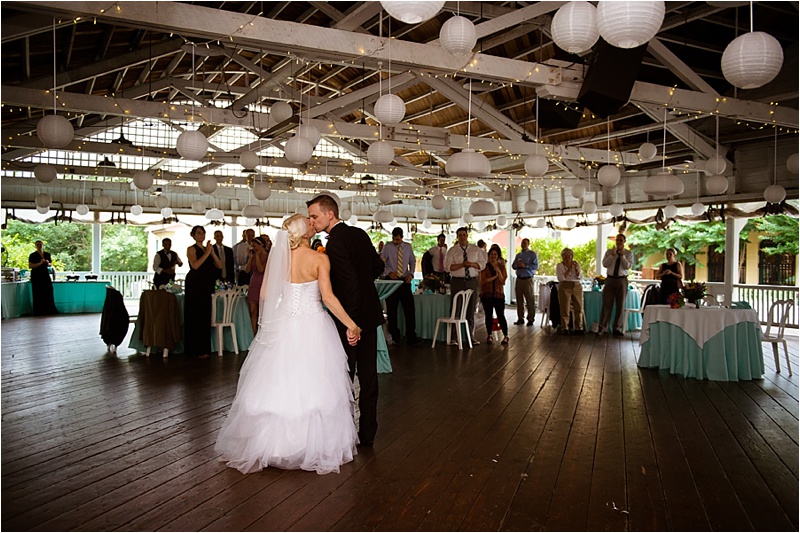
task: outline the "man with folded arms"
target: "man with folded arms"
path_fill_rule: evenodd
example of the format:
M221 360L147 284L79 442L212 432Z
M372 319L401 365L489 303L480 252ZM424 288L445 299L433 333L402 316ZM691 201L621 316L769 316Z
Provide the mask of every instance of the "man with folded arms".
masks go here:
M512 264L512 269L516 270L516 278L515 291L518 319L514 325L521 325L525 323L525 309L527 306L527 326L533 326L536 312L535 306L533 285L534 277L539 265L537 253L529 249L530 243L530 239L524 238L521 242L522 249L516 256Z

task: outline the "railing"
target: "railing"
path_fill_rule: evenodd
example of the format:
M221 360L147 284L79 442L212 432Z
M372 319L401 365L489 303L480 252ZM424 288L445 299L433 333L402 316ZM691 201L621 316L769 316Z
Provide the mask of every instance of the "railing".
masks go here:
M798 313L798 296L800 292L800 288L793 286L757 285L734 284L734 290L733 301L747 301L757 312L762 323L766 323L769 318L769 311L771 306L775 301L782 300L791 300L795 303L791 309L787 318L786 326L792 328L799 328Z

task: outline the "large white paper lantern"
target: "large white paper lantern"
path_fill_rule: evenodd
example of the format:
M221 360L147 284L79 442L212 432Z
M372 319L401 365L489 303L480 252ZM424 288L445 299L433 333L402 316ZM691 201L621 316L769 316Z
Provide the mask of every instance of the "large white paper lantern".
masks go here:
M663 23L665 12L665 3L661 1L651 1L604 1L598 2L596 14L597 26L599 33L606 41L614 46L622 48L635 48L650 41L656 34Z
M789 172L794 174L798 174L799 166L798 157L798 153L792 153L787 159L786 165Z
M483 153L476 152L472 149L466 149L453 155L446 161L445 170L448 175L465 178L478 178L488 176L491 172L491 166L489 161Z
M441 194L437 194L432 197L431 202L432 207L437 210L440 210L445 208L447 204L446 198Z
M288 161L295 164L303 164L309 161L313 152L313 147L310 142L306 138L295 135L285 142L284 148L285 156Z
M523 208L526 213L530 214L534 214L538 211L539 207L539 205L537 201L533 199L528 199L525 203Z
M501 228L505 228L508 224L508 220L506 216L504 215L499 215L496 220L496 225Z
M49 183L53 181L57 178L57 172L55 167L51 165L47 164L38 164L34 169L34 175L37 181L41 183Z
M292 117L293 111L291 105L285 102L275 102L270 108L270 117L272 120L271 126L274 126L283 122Z
M264 182L255 182L253 189L253 194L256 199L261 200L265 200L269 198L271 194L271 191L268 183Z
M191 203L191 208L194 213L201 214L205 211L205 206L202 200L196 200Z
M786 192L783 186L776 184L774 184L767 187L764 191L764 197L767 202L772 203L780 203L786 198Z
M471 213L467 212L462 217L462 219L465 224L469 224L473 221L474 217Z
M46 214L50 211L49 206L37 206L36 209L37 212L41 214Z
M379 140L371 144L368 149L367 152L368 159L371 164L382 166L389 165L393 160L395 156L394 148L392 146L387 140Z
M212 208L207 211L205 215L207 219L214 221L218 220L222 220L224 216L224 214L220 209L216 208Z
M407 24L418 24L427 21L437 15L444 5L445 1L405 1L401 0L395 1L385 0L381 0L382 7L394 18Z
M257 153L253 151L246 151L240 154L240 163L244 169L249 170L255 170L260 162L259 157Z
M74 135L74 129L69 120L62 116L58 115L45 115L37 124L37 136L46 148L64 148L72 142Z
M593 214L597 211L597 206L595 202L590 200L584 202L583 207L583 212L588 215Z
M718 156L711 156L706 162L705 167L705 171L707 175L722 174L725 170L727 166L727 162L725 158Z
M374 113L379 122L384 125L394 125L400 123L405 116L406 108L404 101L398 96L393 94L385 94L378 99L374 106Z
M698 216L703 215L701 214L705 213L705 205L699 202L697 202L692 204L691 209L693 215Z
M684 185L681 179L667 172L663 171L655 175L647 178L643 187L643 192L648 195L663 198L677 196L683 193L685 189Z
M551 35L556 44L562 49L571 53L579 53L589 50L597 42L599 35L596 22L596 8L587 1L571 1L560 7L553 18L551 25Z
M216 190L217 186L217 181L215 177L211 175L204 175L199 178L198 183L199 188L203 193L210 194Z
M140 204L135 204L130 207L130 213L135 216L140 216L143 212L143 208Z
M172 217L173 213L173 211L171 207L165 207L160 210L160 215L164 218L168 218Z
M176 149L181 156L189 160L200 161L205 156L208 151L208 142L205 136L200 131L184 131L179 136L177 140L177 145Z
M255 204L248 204L242 211L242 215L246 218L250 218L257 219L262 218L267 214L262 206Z
M668 204L670 205L665 206L664 211L663 209L664 216L668 219L673 219L677 216L678 210L676 206L672 204Z
M735 86L744 89L751 89L760 87L773 80L780 71L783 61L783 51L779 42L772 36L767 33L758 31L746 33L738 37L728 44L722 56L721 63L722 72L726 80Z
M622 215L624 211L624 209L622 205L616 203L609 205L609 213L614 217L618 217Z
M474 202L469 206L469 213L475 216L492 216L496 214L496 210L495 205L491 202L487 200L482 199Z
M456 56L461 56L470 53L474 47L477 41L477 34L474 24L467 18L460 16L453 16L446 21L442 26L440 32L440 45L449 53Z
M548 171L549 165L548 159L542 155L535 154L529 156L526 160L524 166L526 173L530 176L537 177L541 177Z
M154 176L146 171L137 171L133 176L132 180L135 187L140 190L146 190L153 186L154 180Z
M716 195L724 194L727 190L729 185L726 177L721 175L713 175L706 179L706 189L709 194Z
M388 223L392 221L394 217L390 211L386 209L382 208L376 211L373 216L373 221L383 223Z
M657 148L654 144L649 142L644 142L639 148L638 153L640 157L643 161L648 161L656 157L657 153Z
M321 135L319 131L316 127L309 125L304 124L298 126L297 130L296 135L307 139L311 144L313 149L317 146L321 138Z
M47 193L38 193L34 198L36 207L49 207L52 202L52 197Z
M163 195L158 195L154 200L154 204L157 208L162 209L168 206L170 202L169 201L168 197L167 197Z
M79 215L83 216L87 215L89 211L89 207L85 204L80 204L76 206L76 211Z
M339 215L340 220L349 220L353 215L352 211L349 209L345 208L345 209L340 210Z
M598 182L605 187L613 187L617 185L622 177L619 168L614 165L605 165L599 169L597 176Z
M536 222L536 227L542 229L540 228L545 228L547 224L545 220L546 219L538 219Z
M577 223L575 219L573 218L568 218L566 221L566 227L570 229L572 229L576 227Z
M579 182L571 186L570 192L572 197L576 199L580 199L584 197L586 193L586 187L583 183Z
M383 188L378 191L377 196L379 202L385 205L393 201L394 197L394 194L392 190L388 188Z
M426 220L428 216L427 209L425 208L418 208L416 212L416 217L417 219L422 221Z
M111 207L113 203L113 201L111 197L105 194L101 194L101 195L97 197L95 202L98 207L102 209L107 209Z

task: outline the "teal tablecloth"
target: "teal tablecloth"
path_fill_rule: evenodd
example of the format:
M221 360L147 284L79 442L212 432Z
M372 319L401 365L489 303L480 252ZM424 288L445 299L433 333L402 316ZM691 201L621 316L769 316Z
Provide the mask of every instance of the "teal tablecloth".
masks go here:
M388 346L386 342L383 326L377 329L377 352L378 356L377 363L377 373L391 373L392 369L391 362L389 357ZM395 291L402 283L402 281L388 280L376 280L375 284L380 300L383 301Z
M236 329L238 347L240 352L248 350L254 337L246 298L243 294L234 312L233 319ZM137 318L130 341L129 347L140 352L146 352L146 347L142 342L139 334L140 322ZM179 306L182 332L180 342L173 348L172 353L182 353L184 348L183 337L184 302L186 297L182 294L176 295ZM235 352L230 328L226 327L223 332L223 351ZM216 327L211 330L211 346L212 352L216 352L218 348ZM222 304L217 305L217 317L221 320L223 312Z
M68 314L79 313L101 313L104 305L106 293L106 287L111 283L107 281L59 281L53 282L54 300L56 307L60 313ZM2 318L11 318L33 313L32 292L29 281L2 283Z
M602 291L583 291L584 303L584 312L586 316L587 327L593 331L593 322L599 322L602 306ZM629 290L626 297L625 304L625 308L639 308L641 304L641 298L639 292L634 290ZM627 329L630 331L641 329L642 323L642 316L638 313L630 313L628 320ZM616 306L612 313L607 332L611 332L617 313Z
M416 329L417 337L425 339L433 339L435 332L436 322L439 317L450 317L452 296L449 294L414 294ZM399 308L398 315L398 326L401 331L405 331L405 326L404 315Z
M2 292L1 297L2 315L2 319L14 318L33 313L32 296L32 292L29 281L23 281L19 282L10 282L1 284Z

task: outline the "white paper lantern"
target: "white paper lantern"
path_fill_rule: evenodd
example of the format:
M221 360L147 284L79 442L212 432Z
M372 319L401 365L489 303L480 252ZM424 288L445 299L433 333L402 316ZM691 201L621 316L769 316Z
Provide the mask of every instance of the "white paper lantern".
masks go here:
M356 225L358 223L358 219L357 215L353 214L348 221L348 223L352 225Z
M540 228L545 228L547 225L545 219L538 219L536 223L536 227L542 229Z
M381 0L382 7L394 18L407 24L418 24L429 20L438 14L445 3L444 1L407 1L399 0L395 1L385 0Z
M466 149L458 153L452 155L446 162L445 169L448 175L465 178L476 178L487 177L491 172L491 166L489 160L481 153L476 152L472 149Z
M798 174L799 166L798 157L798 153L792 153L787 159L786 165L789 172L794 174Z
M738 37L728 44L722 56L721 63L722 72L726 80L735 86L744 89L751 89L763 86L774 79L780 71L783 61L783 51L779 42L772 36L767 33L758 31L746 33Z
M255 204L248 204L242 211L242 215L247 218L257 219L262 218L266 215L266 213L263 207L259 205Z
M257 153L253 151L246 151L240 154L240 163L244 169L249 170L255 170L260 163L260 159Z
M388 188L383 188L378 191L377 196L379 202L385 205L393 201L394 197L394 194L392 190Z
M166 196L160 195L156 196L154 200L154 204L157 208L162 209L170 204L169 200Z
M611 204L609 207L609 213L614 217L618 217L622 215L624 210L622 205L615 203L616 204Z
M474 24L467 18L460 16L453 16L446 21L442 26L440 32L440 45L449 53L456 56L461 56L470 53L474 47L477 41L477 34Z
M46 214L50 211L49 206L37 206L36 209L37 212L41 214Z
M221 210L216 208L212 208L207 211L205 215L207 219L212 220L222 220L224 216L224 214Z
M705 213L705 208L704 204L700 203L700 202L692 203L691 210L694 216L699 216Z
M255 225L256 221L255 219L251 218L245 218L245 225L247 226L251 226Z
M432 207L437 210L440 210L445 208L447 204L446 198L441 194L437 194L432 197L431 202Z
M586 186L582 183L579 182L571 186L570 192L573 198L580 199L584 197L586 193Z
M274 126L283 122L292 117L293 111L291 105L285 102L275 102L270 108L270 116L272 123L269 125Z
M471 213L467 212L462 217L462 219L465 224L469 224L473 221L474 217Z
M596 21L596 8L587 1L573 1L565 4L556 12L551 24L551 35L556 44L562 49L568 52L577 54L589 50L597 41L599 37Z
M714 195L718 195L722 194L726 192L729 186L727 178L724 176L718 175L714 175L709 177L706 181L706 189L708 193Z
M179 154L186 159L190 160L199 161L205 156L208 151L209 146L206 138L200 131L184 131L178 136L176 148Z
M653 143L645 142L639 148L638 153L640 157L643 161L648 161L656 157L657 153L657 147Z
M387 140L379 140L371 144L368 149L367 152L368 159L371 164L382 166L389 165L393 160L395 156L394 148L392 146Z
M57 178L57 172L55 167L51 165L47 164L38 164L34 169L34 175L37 181L41 183L49 183L53 181Z
M394 125L400 123L405 116L406 108L404 101L396 95L392 94L385 94L378 99L374 106L374 115L382 125Z
M130 207L130 213L135 216L139 216L143 213L143 209L141 205L135 204Z
M162 217L165 218L169 218L173 215L173 211L172 208L168 207L163 207L160 212Z
M524 207L524 211L529 214L534 214L538 211L539 207L539 205L537 201L533 199L530 199L525 202Z
M217 186L217 181L215 177L210 175L204 175L199 178L198 183L199 188L203 193L210 194L216 190Z
M643 192L648 195L663 198L674 196L678 196L684 192L685 188L681 179L667 172L662 171L655 175L647 178L643 187Z
M479 221L475 222L475 229L479 232L483 232L486 227L486 223L483 221Z
M84 216L84 215L88 214L89 210L88 206L84 204L80 204L76 206L76 212L80 215Z
M598 3L596 13L597 27L601 36L609 43L619 48L635 48L650 41L656 34L663 23L665 12L665 2L652 1L606 1Z
M47 193L40 193L35 196L34 200L37 207L49 207L52 202L52 197Z
M192 202L191 207L192 211L198 214L200 214L204 212L205 211L205 207L204 203L200 200L196 200Z
M340 210L339 216L340 220L348 220L352 217L353 213L350 209L345 208L345 209Z
M373 216L373 221L383 223L388 223L392 221L394 217L390 211L386 209L382 208L376 211Z
M431 228L432 224L431 221L426 219L427 220L424 220L422 224L423 228L427 230Z
M496 210L495 205L491 202L487 200L482 199L474 202L469 206L469 213L475 216L492 216L496 214Z
M496 225L501 228L505 228L508 224L508 220L506 216L504 215L499 215L496 220Z
M664 216L668 219L673 219L677 216L678 210L676 206L671 204L668 205L663 209Z
M113 201L111 197L105 194L102 194L96 198L96 204L99 208L103 209L107 209L111 207L113 203Z
M576 227L577 223L575 219L573 218L568 218L566 221L566 227L570 229L572 229Z
M536 177L544 176L548 170L549 166L549 161L545 156L533 154L526 159L524 166L526 172L529 176Z
M304 124L298 126L296 134L297 136L305 138L309 141L313 149L317 146L321 138L321 135L319 131L316 127L309 125Z
M785 189L780 185L774 184L767 187L764 191L764 197L767 202L772 203L781 203L785 199L786 195Z
M135 187L140 190L146 190L153 186L154 180L154 176L146 171L137 171L133 176L132 180Z
M585 201L583 205L583 212L588 215L590 214L594 214L597 210L597 206L595 202L590 200L589 201Z
M253 187L253 194L256 199L261 200L267 200L271 195L271 191L268 183L264 182L256 182Z
M619 168L614 165L605 165L600 168L597 174L598 183L605 187L613 187L617 185L622 177Z
M58 115L45 115L37 124L37 136L44 146L50 148L64 148L72 142L74 135L74 129L69 120L62 116Z
M705 171L707 175L722 174L725 170L727 166L727 162L725 158L718 156L711 156L706 162L705 167Z
M426 208L418 208L416 212L416 217L417 219L422 221L426 220L428 215L427 210Z
M292 163L297 164L303 164L309 161L313 152L313 147L310 142L306 138L295 135L286 142L284 146L285 158Z

